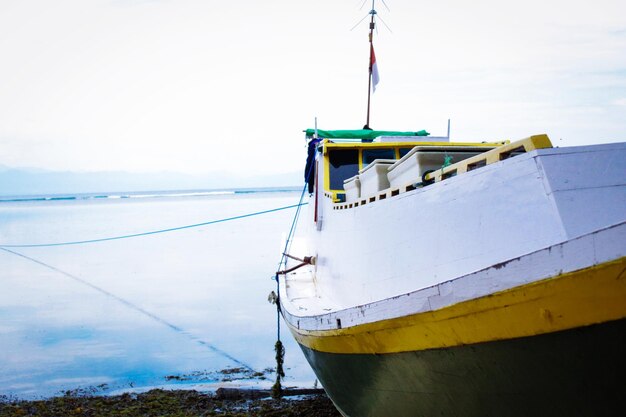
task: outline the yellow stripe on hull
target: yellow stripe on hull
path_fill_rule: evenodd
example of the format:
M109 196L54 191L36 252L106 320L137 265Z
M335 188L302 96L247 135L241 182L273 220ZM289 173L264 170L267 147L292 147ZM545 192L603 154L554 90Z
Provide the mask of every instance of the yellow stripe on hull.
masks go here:
M415 351L456 346L543 334L626 318L626 256L617 260L517 287L473 300L463 302L438 310L341 329L318 331L308 331L289 326L298 343L315 350L332 353L377 354Z

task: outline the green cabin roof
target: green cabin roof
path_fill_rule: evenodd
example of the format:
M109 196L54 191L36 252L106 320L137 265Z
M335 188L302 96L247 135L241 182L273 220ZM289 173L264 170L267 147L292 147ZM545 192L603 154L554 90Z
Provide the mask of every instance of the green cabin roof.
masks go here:
M317 129L318 137L330 139L361 139L372 140L380 136L428 136L429 134L427 131L423 130L416 132L389 131L367 130L359 129L361 130L323 130ZM315 133L315 129L308 129L305 131L307 137L313 137Z

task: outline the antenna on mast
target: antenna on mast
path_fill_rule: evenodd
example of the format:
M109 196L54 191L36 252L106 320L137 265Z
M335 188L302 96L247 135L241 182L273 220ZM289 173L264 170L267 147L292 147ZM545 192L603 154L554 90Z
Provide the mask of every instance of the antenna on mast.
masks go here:
M390 32L392 32L388 25L379 17L375 7L376 0L371 0L371 9L357 24L352 27L351 31L363 22L369 15L370 19L369 28L369 39L370 47L368 71L369 74L368 79L368 88L367 111L366 122L363 129L371 130L370 125L371 93L374 91L379 80L377 65L373 45L373 41L374 29L378 34L376 26L376 19L378 18ZM381 0L386 9L390 11L385 0ZM363 0L360 9L364 6L368 0Z
M373 47L373 34L375 27L375 17L377 13L375 9L375 0L372 0L372 8L370 12L371 18L369 27L370 31L369 36L370 49L369 64L368 89L367 113L366 122L363 129L371 130L370 126L370 115L371 93L372 87L373 65L375 61L375 57Z

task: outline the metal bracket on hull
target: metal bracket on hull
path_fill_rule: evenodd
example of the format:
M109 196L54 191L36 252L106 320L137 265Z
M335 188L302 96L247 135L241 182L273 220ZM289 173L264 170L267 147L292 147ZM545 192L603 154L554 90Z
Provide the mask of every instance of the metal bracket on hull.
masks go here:
M313 256L305 256L303 259L284 253L284 256L294 260L300 261L301 263L295 266L285 270L276 272L277 275L284 275L300 268L307 265L315 265L315 257Z

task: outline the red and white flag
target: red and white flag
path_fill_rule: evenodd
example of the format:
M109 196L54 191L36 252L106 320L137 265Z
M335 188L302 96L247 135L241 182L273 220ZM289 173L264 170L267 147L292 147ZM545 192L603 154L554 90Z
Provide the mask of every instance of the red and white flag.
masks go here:
M379 83L379 74L375 55L374 51L373 44L371 44L371 71L372 83L373 91L375 92L377 84Z

